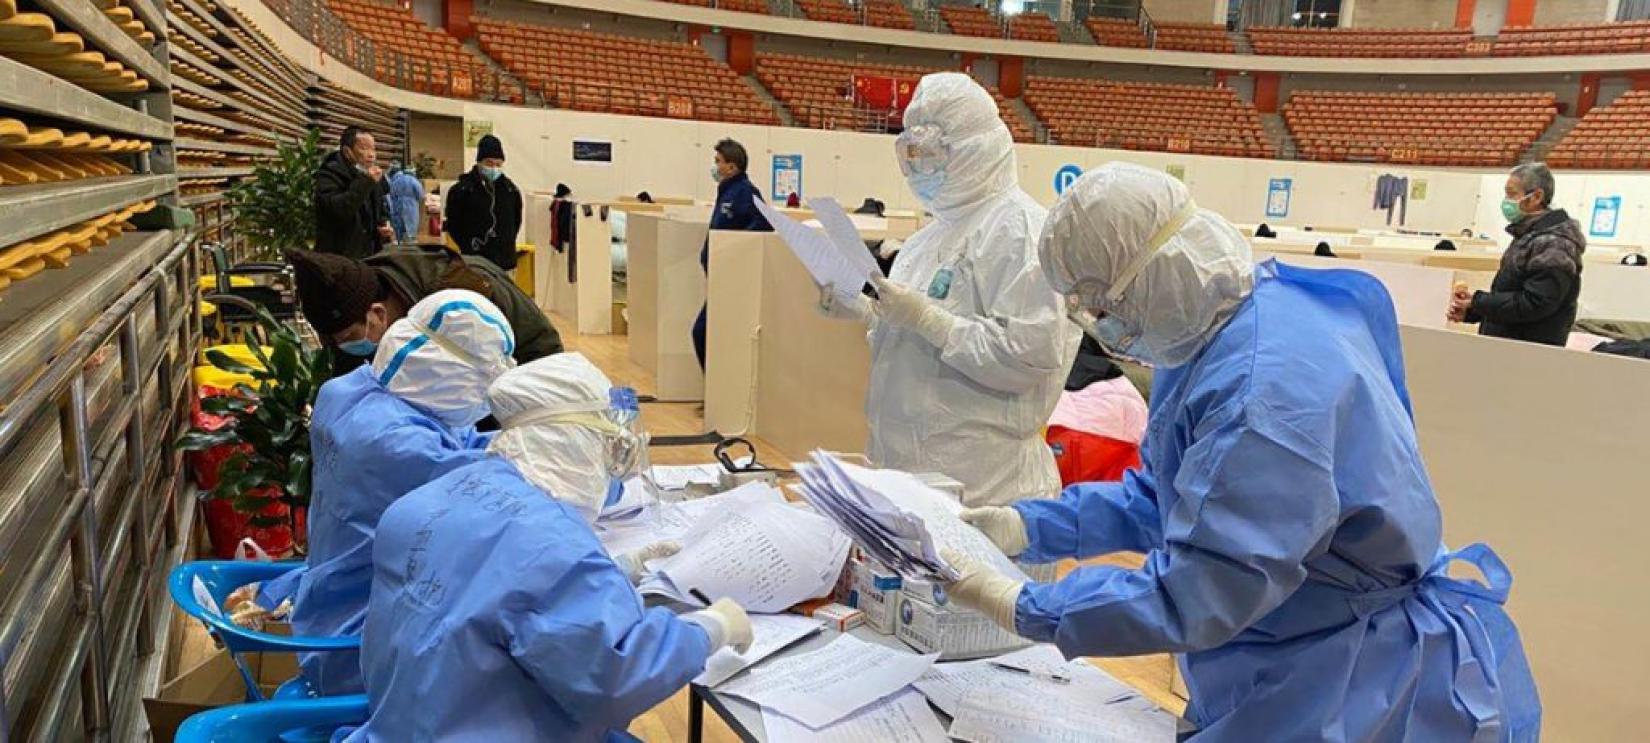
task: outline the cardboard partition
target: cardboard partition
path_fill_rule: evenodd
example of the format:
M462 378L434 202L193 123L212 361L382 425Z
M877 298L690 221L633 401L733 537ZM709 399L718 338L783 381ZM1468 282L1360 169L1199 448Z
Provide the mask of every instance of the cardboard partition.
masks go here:
M1644 361L1424 328L1400 329L1421 447L1443 513L1446 541L1453 549L1483 541L1497 550L1514 577L1508 607L1524 640L1543 702L1545 739L1559 741L1640 740L1650 709L1650 644L1650 594L1638 588L1644 581L1643 525L1650 520L1650 499L1644 498L1643 447L1650 438L1650 396L1640 394L1650 369Z
M1393 299L1398 321L1402 324L1441 329L1445 327L1453 283L1456 279L1456 271L1415 265L1374 261L1359 261L1354 265L1349 265L1343 260L1291 254L1277 256L1280 261L1293 265L1318 269L1353 269L1370 274L1382 282Z
M663 196L650 194L653 205L670 206L692 206L695 202L691 197L677 196ZM648 206L648 204L639 200L634 196L621 196L614 202L624 205L627 211L636 205Z
M706 222L680 220L653 214L632 214L627 222L629 261L628 275L629 357L655 377L655 396L664 401L703 401L705 394L704 376L692 346L691 329L700 308L705 304L707 278L697 259L709 233Z
M1615 265L1585 265L1582 274L1579 318L1635 321L1650 321L1650 267L1639 267Z
M708 428L726 435L750 433L754 427L758 339L763 298L770 288L764 284L764 263L772 253L790 250L772 233L711 230L709 234L709 261L705 396L705 423Z
M611 229L608 220L609 211L603 205L579 203L575 205L575 249L566 253L550 251L549 255L540 257L550 266L548 308L571 321L579 334L604 335L612 333L611 313L612 309ZM576 260L576 282L571 270ZM541 306L545 306L545 301L540 299Z

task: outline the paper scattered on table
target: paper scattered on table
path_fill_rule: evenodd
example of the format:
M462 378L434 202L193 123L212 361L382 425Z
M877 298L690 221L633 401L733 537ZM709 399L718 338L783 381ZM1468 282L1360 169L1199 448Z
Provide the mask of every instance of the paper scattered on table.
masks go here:
M782 213L759 198L753 197L754 203L780 237L798 258L819 286L832 286L838 297L848 300L858 295L866 282L881 272L859 234L833 199L815 199L808 202L826 231L808 227ZM840 215L847 226L835 220ZM834 206L834 214L821 213L820 208L830 213Z
M963 695L949 730L951 738L976 743L1167 743L1176 738L1176 722L1173 716L1149 706L1128 702L1108 704L1081 695L1081 690L1043 680L1035 680L1037 684L1001 685L972 689Z
M779 490L765 483L751 482L723 493L689 501L671 502L655 502L626 518L601 520L597 524L597 537L612 556L635 550L658 541L682 539L694 525L724 510L742 510L761 503L786 503L785 498Z
M1135 690L1081 659L1067 661L1052 644L1038 644L1022 650L989 659L951 663L938 663L913 684L934 704L949 715L958 715L965 695L973 690L1004 688L1028 690L1032 693L1056 696L1085 706L1122 704L1135 709L1152 709L1152 704ZM1050 679L1056 676L1067 679L1062 683ZM1009 666L1026 672L1018 672L998 666Z
M637 476L623 482L620 499L612 504L604 506L597 521L623 520L636 515L652 504L658 502L658 498L645 478Z
M694 683L708 687L715 687L750 666L759 662L776 652L820 631L824 625L816 619L793 614L750 614L749 618L752 625L754 640L752 645L744 654L736 653L732 648L724 647L707 659L705 671L695 678Z
M773 660L722 686L719 692L747 699L815 729L831 724L876 701L905 688L932 666L937 655L919 655L863 641L845 633L818 650Z
M911 474L894 470L874 470L844 462L828 452L814 451L811 463L798 464L797 471L803 482L798 492L814 509L843 528L869 556L909 579L948 582L961 576L939 556L943 549L952 549L969 556L1005 576L1022 581L1028 580L1024 573L983 534L960 520L961 505L948 495L924 484Z
M839 721L818 729L813 729L769 708L763 708L764 739L772 743L945 743L949 740L944 727L920 694L908 690L866 707Z
M713 516L701 520L679 539L683 548L674 556L649 564L654 576L639 587L644 594L662 595L686 603L700 603L693 595L695 590L711 599L732 598L748 611L762 613L781 612L802 601L828 594L838 580L850 546L849 538L829 520L807 510L783 503L761 502L738 509L721 509Z

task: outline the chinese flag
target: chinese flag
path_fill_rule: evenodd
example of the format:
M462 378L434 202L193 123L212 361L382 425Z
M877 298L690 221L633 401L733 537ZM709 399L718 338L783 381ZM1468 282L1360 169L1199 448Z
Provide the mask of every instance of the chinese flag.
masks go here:
M854 97L857 104L868 108L896 112L902 112L910 100L915 86L913 81L884 76L868 75L855 75L853 80L854 86Z

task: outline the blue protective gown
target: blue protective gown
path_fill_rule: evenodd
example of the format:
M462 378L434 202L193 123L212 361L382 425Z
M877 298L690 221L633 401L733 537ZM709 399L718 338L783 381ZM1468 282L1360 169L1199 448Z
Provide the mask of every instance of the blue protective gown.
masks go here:
M1455 555L1443 554L1440 513L1416 441L1392 301L1376 279L1354 271L1313 271L1268 262L1258 267L1255 290L1199 356L1181 367L1157 371L1142 467L1119 483L1074 484L1059 500L1019 502L1032 545L1023 558L1038 562L1124 551L1148 553L1142 569L1083 566L1055 584L1028 584L1017 601L1016 626L1026 638L1055 642L1067 656L1123 656L1163 652L1185 653L1183 668L1192 699L1186 717L1200 728L1199 741L1531 741L1539 736L1540 705L1516 632L1502 608L1511 576L1490 550L1478 544ZM1456 557L1478 564L1491 585L1450 579L1442 569Z
M308 523L308 556L296 587L291 623L294 634L309 636L358 635L363 625L372 578L372 545L376 526L385 509L403 495L458 467L486 458L486 438L469 427L456 432L385 389L368 365L323 384L314 407L311 425L313 480ZM312 688L325 696L363 692L357 652L332 652L300 655L301 672ZM271 595L283 589L279 583L260 592ZM266 605L276 596L270 595L259 600Z
M402 498L385 512L374 548L374 580L363 639L362 665L370 700L371 719L348 740L395 742L598 741L635 740L624 732L631 719L670 697L701 672L712 647L705 631L662 608L648 609L579 514L528 482L511 463L496 457L450 473Z

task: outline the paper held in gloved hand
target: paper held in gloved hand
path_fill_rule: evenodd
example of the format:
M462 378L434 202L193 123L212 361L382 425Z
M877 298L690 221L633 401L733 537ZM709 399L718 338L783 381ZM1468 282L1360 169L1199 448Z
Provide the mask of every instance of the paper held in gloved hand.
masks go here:
M849 539L830 521L797 506L767 501L736 510L727 510L700 522L681 537L682 549L674 555L650 564L651 573L638 588L645 595L663 595L682 603L700 604L695 592L711 599L730 597L750 612L779 613L798 603L828 594L836 583L848 553Z
M880 275L880 269L850 218L834 199L825 197L808 200L808 205L823 228L822 232L790 218L754 196L755 204L776 232L799 259L819 287L831 286L838 299L845 301L852 300L873 277Z
M803 482L798 491L817 512L837 523L869 556L908 579L944 582L956 580L961 575L939 555L943 549L954 549L1015 580L1028 581L1028 577L982 533L960 520L961 505L948 495L921 482L916 476L902 471L869 469L846 463L826 451L814 451L811 464L802 463L795 467Z

